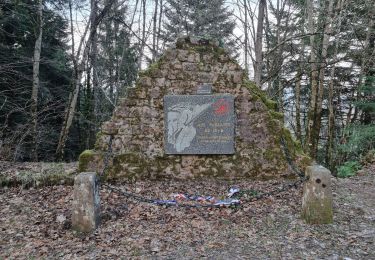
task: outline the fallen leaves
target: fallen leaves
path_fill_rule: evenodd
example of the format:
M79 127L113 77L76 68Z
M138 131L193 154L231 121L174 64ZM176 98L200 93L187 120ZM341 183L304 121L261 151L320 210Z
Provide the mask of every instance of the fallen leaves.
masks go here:
M86 235L73 233L70 228L70 212L72 200L72 186L57 186L26 190L15 188L0 191L1 206L0 211L0 258L62 258L66 259L87 258L143 258L147 257L170 258L195 258L206 257L215 259L240 258L289 258L339 258L366 259L375 258L373 250L375 229L373 192L375 184L374 175L368 174L343 181L339 180L332 182L335 195L335 219L333 225L312 226L306 225L299 219L302 188L292 189L256 202L247 201L238 208L206 209L165 208L132 201L106 189L101 189L102 224L96 232ZM117 186L149 198L171 199L176 192L219 197L227 194L229 188L235 183L239 188L266 192L279 186L282 181L278 180L264 182L247 180L241 180L236 182L210 179L195 181L142 181L134 183L125 183Z

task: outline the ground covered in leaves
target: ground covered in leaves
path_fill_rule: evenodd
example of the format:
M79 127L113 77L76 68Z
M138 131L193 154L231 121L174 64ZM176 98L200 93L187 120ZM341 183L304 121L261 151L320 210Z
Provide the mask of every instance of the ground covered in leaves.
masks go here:
M96 232L88 235L77 234L71 231L70 212L72 200L72 186L56 186L26 189L20 187L2 188L0 192L0 259L17 258L53 258L74 259L141 258L192 259L204 257L214 259L375 259L375 164L361 171L360 175L349 179L333 179L334 207L334 223L329 225L307 225L300 219L301 187L259 201L246 203L235 209L188 209L159 207L130 201L117 194L105 189L101 189L102 217L102 224ZM183 192L218 196L224 196L232 185L236 185L243 189L266 191L280 187L280 181L259 182L244 180L235 182L207 180L205 181L145 181L119 186L124 189L149 197L169 199L176 193Z

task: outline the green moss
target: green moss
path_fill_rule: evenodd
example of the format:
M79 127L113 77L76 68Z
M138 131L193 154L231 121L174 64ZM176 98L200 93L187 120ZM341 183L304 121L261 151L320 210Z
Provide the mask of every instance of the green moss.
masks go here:
M42 168L27 170L23 170L19 172L19 174L12 176L0 176L0 187L21 186L22 188L39 187L58 185L73 185L74 181L75 172L65 172L63 164L49 163L47 164L43 164Z
M82 152L79 157L79 161L78 172L83 172L87 170L88 163L91 162L94 158L95 152L92 150L86 150Z
M276 102L272 100L267 97L266 93L259 88L252 82L245 78L244 77L243 83L244 81L244 86L249 89L251 93L255 96L255 99L259 99L265 104L268 109L275 111L277 110L277 102Z
M109 169L109 178L113 179L117 179L121 177L124 177L128 179L135 179L143 177L149 172L150 161L148 161L139 154L137 153L127 153L114 156L112 163Z
M283 122L284 120L284 114L282 113L271 110L269 111L272 118L275 119L279 120Z
M309 224L329 224L333 222L333 214L331 202L329 199L325 199L321 200L317 200L309 201L308 203L308 207L304 208L302 212L302 218Z
M290 158L294 160L296 155L296 144L293 137L292 137L291 133L287 128L283 127L282 130L282 135L285 141L285 143L290 154L290 155L293 158Z
M213 54L215 59L218 59L220 55L227 55L227 53L225 49L223 48L211 45L185 45L187 46L186 48L182 47L178 48L181 49L186 49L190 51L191 52L197 52L201 54L206 54L210 53Z
M160 67L164 62L164 61L162 58L153 63L145 70L139 72L139 77L145 76L152 77L159 71Z
M268 108L271 110L272 110L276 111L277 109L277 102L274 101L270 99L266 98L265 97L265 101L264 99L263 101L267 107Z

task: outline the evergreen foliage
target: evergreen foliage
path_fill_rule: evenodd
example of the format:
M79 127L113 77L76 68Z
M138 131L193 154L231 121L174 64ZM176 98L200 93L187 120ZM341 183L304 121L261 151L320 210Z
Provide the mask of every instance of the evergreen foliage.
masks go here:
M225 5L224 0L210 0L206 1L184 0L167 0L168 5L165 13L166 19L164 26L163 38L168 43L174 42L179 36L186 35L221 40L230 49L234 47L234 41L232 35L235 26L235 22L233 21L231 13Z
M32 82L32 58L38 25L37 12L37 2L31 1L7 1L0 5L0 95L0 158L23 160L30 160L31 140L30 131L32 122L30 113ZM51 10L45 5L43 12L44 19L42 45L42 57L40 65L40 82L38 112L38 120L39 124L38 139L42 140L39 145L40 156L41 160L53 160L52 156L57 141L65 103L69 94L71 72L68 59L66 39L67 23L61 16Z
M344 136L347 136L347 140L339 146L339 152L347 159L358 159L358 156L366 154L369 151L375 148L375 90L374 77L370 76L364 80L364 84L359 89L362 97L361 100L354 103L361 112L362 114L360 120L356 123L349 125L344 131Z

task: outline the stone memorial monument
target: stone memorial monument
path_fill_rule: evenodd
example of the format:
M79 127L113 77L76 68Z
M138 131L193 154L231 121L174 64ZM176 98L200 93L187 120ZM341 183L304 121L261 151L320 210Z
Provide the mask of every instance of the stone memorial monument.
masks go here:
M247 177L266 179L285 176L294 176L286 159L281 143L281 137L285 140L291 159L301 166L308 163L308 159L299 152L298 144L293 140L289 131L283 127L283 115L276 111L276 103L268 99L265 94L250 81L242 69L228 54L213 41L195 39L187 37L178 39L175 47L168 49L160 59L146 70L141 72L134 88L129 89L126 97L121 99L110 121L104 123L97 137L95 149L85 151L80 155L79 164L80 171L95 171L100 172L103 168L103 163L111 135L113 139L112 147L113 153L109 162L108 173L109 178L179 178L210 177L235 178Z

